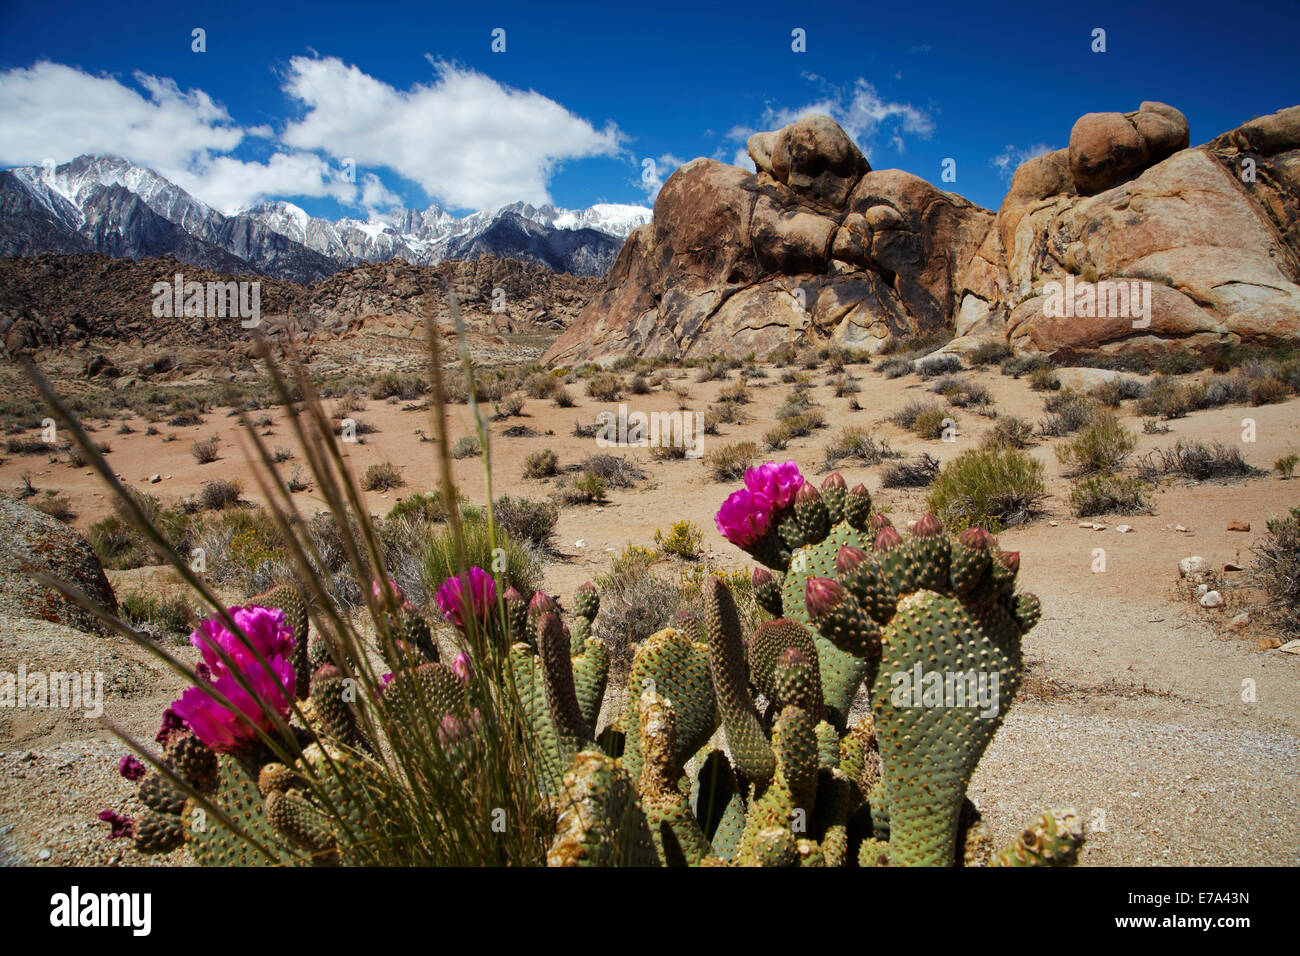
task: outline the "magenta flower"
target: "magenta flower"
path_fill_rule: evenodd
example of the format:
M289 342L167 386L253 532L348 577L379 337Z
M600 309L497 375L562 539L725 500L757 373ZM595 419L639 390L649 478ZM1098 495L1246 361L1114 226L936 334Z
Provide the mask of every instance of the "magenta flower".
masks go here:
M448 578L436 594L436 600L445 617L455 626L463 627L467 617L472 617L481 623L486 622L496 599L496 589L493 577L475 565L465 574Z
M135 827L134 821L111 810L106 809L99 812L98 819L110 824L111 828L109 839L115 839L134 836Z
M720 533L728 540L742 548L748 548L755 544L766 534L772 523L773 512L770 499L761 494L756 494L746 488L732 493L724 502L715 516L715 523Z
M256 727L268 732L274 727L272 718L263 709L277 713L282 719L288 716L295 690L295 673L290 659L294 645L294 637L280 610L253 606L231 608L229 612L246 636L246 640L231 632L217 619L204 620L191 636L191 643L201 651L207 672L204 676L207 685L225 696L233 705L234 711L217 702L205 689L196 686L187 689L171 709L205 745L219 752L230 752L256 740ZM217 654L218 647L232 660L233 672ZM235 676L236 671L252 690L251 694L241 686ZM258 661L253 647L265 658L271 672Z
M471 670L469 658L466 654L462 652L457 655L452 665L453 670L462 682L468 682L471 675Z
M144 776L147 771L144 765L138 758L129 754L122 757L119 764L119 774L126 779L133 781L137 780Z
M780 464L768 462L746 471L744 477L745 486L753 493L763 495L771 504L773 509L778 512L785 510L793 503L796 494L806 481L793 460Z

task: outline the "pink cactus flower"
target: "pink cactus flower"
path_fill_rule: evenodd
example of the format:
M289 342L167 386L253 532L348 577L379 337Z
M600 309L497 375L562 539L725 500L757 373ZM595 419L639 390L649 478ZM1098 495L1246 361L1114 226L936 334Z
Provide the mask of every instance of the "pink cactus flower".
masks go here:
M436 600L446 618L456 627L464 627L468 616L482 623L486 622L496 601L496 585L491 575L476 566L470 568L468 573L448 578L436 594Z

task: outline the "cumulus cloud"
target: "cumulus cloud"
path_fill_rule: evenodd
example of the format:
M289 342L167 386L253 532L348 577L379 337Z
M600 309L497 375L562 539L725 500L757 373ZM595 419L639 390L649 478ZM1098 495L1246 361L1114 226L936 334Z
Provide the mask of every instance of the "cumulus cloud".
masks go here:
M548 183L561 162L595 156L625 157L621 147L622 135L612 122L601 130L542 94L509 88L480 73L433 60L434 81L399 90L335 58L293 57L282 80L284 92L306 109L279 134L266 124L243 128L203 90L182 91L173 80L136 72L131 83L48 61L0 73L0 166L59 164L84 153L113 154L152 169L227 214L263 198L331 197L346 205L359 205L373 214L402 204L379 177L387 170L417 184L443 205L486 210L520 200L538 204L550 202ZM239 158L230 153L251 140L272 154L262 162ZM339 174L350 161L355 176Z
M1029 147L1021 148L1010 144L999 154L990 160L990 165L997 169L1001 178L1005 181L1010 182L1017 168L1026 161L1053 151L1057 148L1040 142Z
M814 74L804 73L804 79L818 83L823 89L822 97L798 107L790 108L768 104L758 125L736 125L727 133L728 138L744 140L758 130L773 130L789 124L809 113L821 113L831 116L858 145L869 160L877 139L884 137L895 150L902 152L905 148L905 136L928 140L936 126L929 112L910 104L886 99L864 78L860 77L848 87L837 86Z
M306 115L286 128L281 138L286 145L306 150L318 150L338 159L351 158L360 166L385 167L418 184L445 205L491 210L519 199L536 205L551 202L547 185L557 165L566 160L619 155L622 136L612 123L600 130L540 93L511 89L478 72L431 59L436 80L401 91L336 58L293 57L284 82L285 92L306 106Z
M109 153L157 168L160 173L186 168L197 159L236 148L245 135L225 110L201 90L181 91L173 80L136 72L133 77L143 93L108 75L94 75L61 64L41 61L29 68L15 68L0 75L0 123L5 133L0 139L0 165L39 165L49 157L60 163L83 153Z

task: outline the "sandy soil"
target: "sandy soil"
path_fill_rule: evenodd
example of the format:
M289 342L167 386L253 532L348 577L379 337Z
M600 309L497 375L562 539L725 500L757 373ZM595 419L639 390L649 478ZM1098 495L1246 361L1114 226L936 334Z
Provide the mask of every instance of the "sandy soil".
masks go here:
M1022 552L1022 586L1043 598L1044 618L1024 645L1032 664L1029 685L980 765L971 791L1001 843L1045 806L1076 806L1094 829L1083 861L1089 864L1296 864L1300 851L1285 835L1300 825L1300 657L1265 648L1258 624L1231 631L1225 624L1250 598L1230 588L1225 609L1201 610L1178 587L1177 561L1188 555L1203 555L1214 569L1249 564L1249 549L1269 518L1296 504L1300 485L1271 475L1234 484L1166 485L1155 494L1155 515L1100 519L1106 530L1080 529L1065 500L1069 487L1052 450L1058 438L1031 449L1046 464L1050 494L1043 519L1001 535L1002 546ZM561 556L546 568L547 589L566 597L628 543L651 545L654 531L685 517L704 529L706 560L719 567L744 568L752 563L713 530L713 513L736 482L715 483L701 461L654 462L646 449L604 449L571 434L576 420L589 424L605 407L571 387L579 407L559 410L548 401L529 400L522 417L493 423L493 493L544 497L554 484L521 477L525 454L551 447L564 466L603 450L630 455L651 474L633 490L612 490L607 505L566 508L558 523ZM108 757L122 752L99 723L0 715L0 855L37 863L41 849L52 849L48 862L139 862L133 852L95 840L106 828L92 819L103 805L124 805L131 788L114 776ZM143 420L131 420L134 434L116 435L117 422L103 424L95 438L111 442L110 460L125 482L170 502L215 477L242 477L248 499L258 500L239 426L222 408L192 429L161 426L164 436L145 436ZM1140 435L1140 420L1128 409L1120 414L1140 436L1137 456L1185 437L1240 445L1246 461L1265 470L1286 452L1300 450L1300 402L1209 410L1172 422L1170 435ZM402 465L407 487L366 497L372 512L382 515L404 495L436 486L435 445L418 441L416 430L434 434L430 413L373 401L353 416L373 422L380 430L345 450L355 471L389 459ZM833 395L824 370L811 372L829 426L769 457L794 459L806 474L823 475L824 448L841 425L873 425L926 390L916 377L892 380L855 365L861 411ZM81 529L110 511L109 499L89 470L16 456L0 464L0 486L11 487L28 471L37 489L53 488L72 498ZM152 735L160 710L179 690L174 677L154 673L136 693L107 700L107 717L136 734ZM789 389L769 367L770 378L752 382L748 422L703 438L703 450L743 440L760 443ZM957 441L923 441L885 423L877 432L908 457L925 450L944 462L976 443L992 421L959 409ZM969 373L992 390L1000 414L1040 419L1044 395L994 371ZM862 480L899 525L923 513L924 491L879 491L880 466L839 468L850 485ZM0 630L0 670L25 653L29 662L66 636L27 634L16 640L12 621ZM480 459L454 462L455 479L470 500L482 500L485 483ZM691 390L691 411L707 409L724 383L695 383L691 371L668 372ZM630 411L676 410L673 395L660 390L626 399ZM221 437L221 459L202 466L190 455L191 442L215 434ZM124 668L157 669L134 647L112 647ZM294 447L279 410L272 410L269 445ZM471 431L468 410L457 406L451 414L453 439ZM525 438L501 438L503 429L522 423L540 434ZM1243 418L1256 421L1257 442L1241 444ZM112 576L120 593L147 571ZM1096 547L1106 549L1106 572L1092 572ZM1249 533L1227 531L1231 520L1250 521ZM317 507L310 492L298 495L304 512ZM1254 681L1255 701L1242 700L1244 681Z

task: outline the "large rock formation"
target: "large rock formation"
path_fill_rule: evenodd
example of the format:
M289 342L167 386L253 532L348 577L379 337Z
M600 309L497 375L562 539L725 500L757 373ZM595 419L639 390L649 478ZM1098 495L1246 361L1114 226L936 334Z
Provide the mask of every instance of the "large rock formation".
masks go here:
M989 339L1006 339L1024 351L1126 350L1248 342L1273 343L1300 337L1300 106L1258 119L1192 150L1184 114L1163 103L1145 102L1132 113L1090 113L1077 120L1068 147L1023 163L996 215L899 170L873 171L845 133L828 116L810 115L781 130L756 134L747 145L757 173L707 160L688 162L667 181L656 202L653 222L630 235L600 292L544 357L551 363L611 360L619 355L762 354L781 343L839 343L876 353L895 335L953 327L956 351ZM1080 296L1064 307L1067 292Z
M606 278L604 288L544 357L552 362L613 358L626 353L656 355L767 352L778 345L799 340L835 341L876 352L893 336L941 327L953 321L957 271L978 249L993 221L993 213L898 170L874 171L846 134L829 117L813 114L777 132L755 134L747 145L757 173L709 160L695 160L679 168L664 185L656 202L653 222L633 232Z
M95 553L88 542L79 533L51 517L12 498L0 497L0 612L62 624L84 631L105 632L105 628L91 612L68 600L57 590L36 580L33 575L40 572L76 588L105 611L116 614L117 601Z

